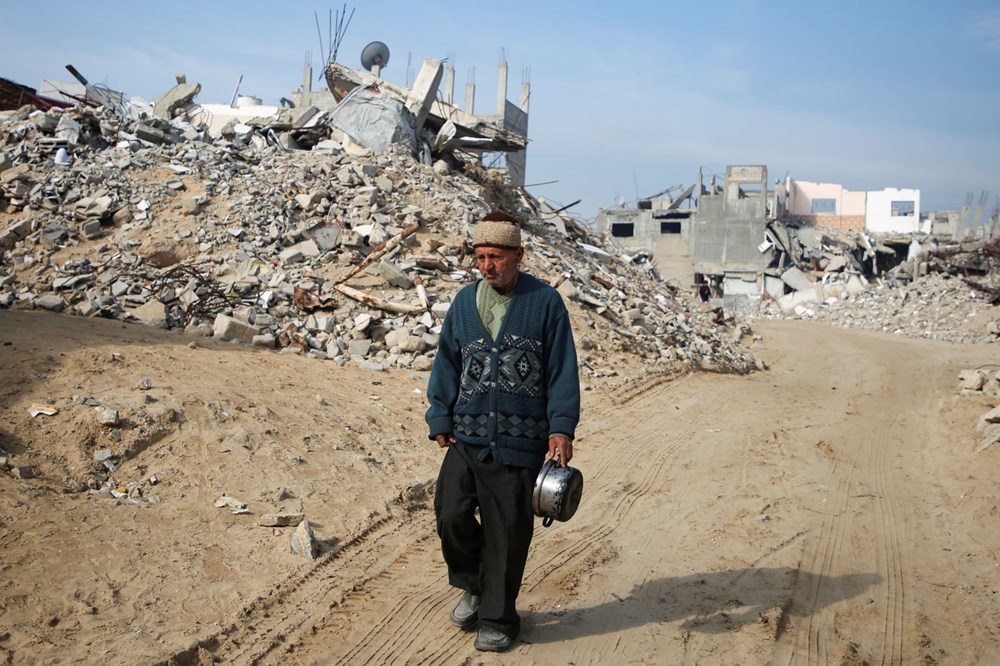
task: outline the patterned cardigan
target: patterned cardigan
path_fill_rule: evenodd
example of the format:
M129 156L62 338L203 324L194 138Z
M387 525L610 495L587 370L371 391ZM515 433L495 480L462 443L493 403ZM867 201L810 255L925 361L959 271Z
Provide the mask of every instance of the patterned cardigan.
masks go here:
M573 438L579 417L580 399L577 359L568 313L560 295L556 290L526 273L521 272L496 341L492 338L483 324L476 305L476 283L467 286L458 293L444 321L428 387L429 407L425 415L432 440L438 434L452 433L460 440L482 449L479 454L480 461L491 453L502 464L526 467L540 467L548 450L548 434L561 433Z

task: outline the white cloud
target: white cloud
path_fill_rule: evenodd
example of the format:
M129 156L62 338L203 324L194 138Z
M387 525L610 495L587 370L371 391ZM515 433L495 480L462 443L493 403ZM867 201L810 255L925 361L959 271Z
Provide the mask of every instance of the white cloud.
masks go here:
M977 12L972 18L968 28L971 35L982 42L987 49L1000 51L1000 9L995 9L987 11Z

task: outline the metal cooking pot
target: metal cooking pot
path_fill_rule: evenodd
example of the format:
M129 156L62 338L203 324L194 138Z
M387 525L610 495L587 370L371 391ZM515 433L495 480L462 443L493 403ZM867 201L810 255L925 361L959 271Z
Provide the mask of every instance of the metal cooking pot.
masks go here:
M568 466L559 466L557 459L553 457L543 465L535 482L532 498L532 508L535 515L542 518L543 526L548 527L554 520L567 521L574 515L580 503L583 487L583 475L578 469Z

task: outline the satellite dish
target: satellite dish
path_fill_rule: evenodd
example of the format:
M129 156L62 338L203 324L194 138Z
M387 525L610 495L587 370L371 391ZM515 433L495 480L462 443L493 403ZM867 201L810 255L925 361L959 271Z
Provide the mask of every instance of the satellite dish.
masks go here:
M363 48L361 56L361 63L363 68L371 72L376 76L379 76L380 70L388 64L390 54L387 46L383 43L379 41L373 41Z

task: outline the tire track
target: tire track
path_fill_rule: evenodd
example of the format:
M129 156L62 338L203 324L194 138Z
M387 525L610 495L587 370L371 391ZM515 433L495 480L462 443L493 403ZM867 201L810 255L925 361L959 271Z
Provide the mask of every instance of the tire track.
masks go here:
M173 655L158 663L167 664L186 664L191 652L200 649L211 654L212 658L223 663L258 664L268 655L287 644L287 638L313 619L317 608L323 611L342 605L351 593L364 588L365 584L380 574L385 568L380 563L401 547L419 540L422 530L413 519L414 513L403 511L399 516L389 509L335 550L325 555L309 569L290 576L273 587L267 594L252 601L237 613L236 618L225 628L199 640L196 645Z
M800 573L787 612L804 619L790 645L790 654L780 661L790 664L824 664L831 663L824 637L833 623L826 615L828 604L828 585L836 564L840 561L845 536L850 520L848 513L852 486L855 482L855 474L858 467L861 447L851 447L849 459L835 459L827 481L827 491L823 500L825 505L815 544L798 568L813 575L806 576L807 584L800 584L803 578Z
M882 599L885 608L881 650L878 663L884 665L897 665L903 662L903 627L905 596L904 568L900 549L903 542L906 519L902 505L896 493L896 484L887 472L886 451L888 447L886 436L873 439L877 502L875 511L878 528L875 535L879 553L884 564L879 571L885 581ZM887 425L886 430L891 431L894 421Z
M393 663L454 664L470 649L470 635L454 631L446 617L457 596L441 574L414 579L405 569L408 562L421 571L444 571L437 561L436 538L421 541L420 548L386 567L383 574L365 582L362 590L366 598L377 598L389 589L401 599L387 614L384 605L370 609L360 594L347 599L319 621L321 638L306 632L293 645L293 654L305 664L312 658L316 663L369 664ZM651 425L662 410L656 390L645 390L632 397L627 407L636 417L627 429L616 434L618 444L605 450L588 469L585 498L591 501L584 510L590 519L584 532L576 530L569 539L566 534L536 526L532 556L528 563L522 595L528 594L555 571L569 570L622 524L635 502L662 484L666 464L678 448L690 441L698 430L692 417L678 416L667 433ZM325 633L335 621L335 617L351 617L369 628L360 635L333 636ZM707 382L695 381L681 399L699 401L707 394ZM589 441L611 441L607 429L585 434ZM635 474L626 493L617 492L621 481ZM378 611L383 615L369 622L364 621ZM435 639L429 644L425 637L432 632ZM276 653L273 664L284 660ZM679 410L686 415L693 410ZM315 654L325 654L321 661Z
M840 660L844 654L831 654L828 638L836 633L837 615L836 603L845 598L843 574L874 569L880 581L876 586L879 631L873 633L872 664L897 665L903 662L905 595L904 564L901 552L906 518L886 457L892 435L898 427L898 417L885 419L883 414L875 426L860 436L857 444L849 448L849 459L835 461L829 477L824 512L815 547L804 556L799 570L809 573L804 586L798 583L788 612L802 620L782 663L825 664ZM874 506L869 515L875 548L874 559L869 561L863 554L854 554L846 546L848 533L863 532L864 526L854 524L856 510L860 512L853 498L874 498ZM862 492L867 487L873 488L873 493Z

